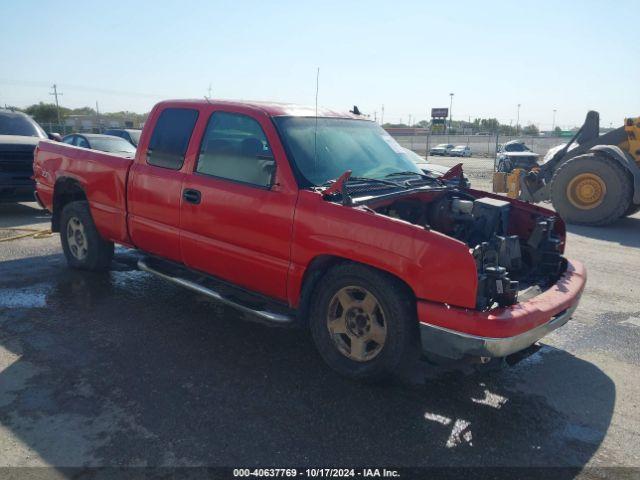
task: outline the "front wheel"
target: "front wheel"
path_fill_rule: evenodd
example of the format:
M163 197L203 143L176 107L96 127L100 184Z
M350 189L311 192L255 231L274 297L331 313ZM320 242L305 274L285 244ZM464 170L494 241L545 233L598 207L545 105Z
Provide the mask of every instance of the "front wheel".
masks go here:
M630 204L630 205L624 215L626 217L634 215L636 213L640 212L640 204Z
M632 183L627 171L615 160L591 153L573 157L561 165L555 173L551 182L551 198L553 206L562 218L569 223L596 226L606 225L618 219L628 211L632 196Z
M417 322L414 301L401 283L387 274L365 266L352 264L343 264L332 269L321 279L312 298L310 326L313 339L321 356L330 367L342 375L361 380L378 380L397 371L404 360L411 358L411 352L417 352Z
M114 244L103 239L97 230L91 215L88 202L84 201L76 201L66 204L62 211L60 235L62 246L68 265L73 268L97 271L106 270L109 266L114 254Z

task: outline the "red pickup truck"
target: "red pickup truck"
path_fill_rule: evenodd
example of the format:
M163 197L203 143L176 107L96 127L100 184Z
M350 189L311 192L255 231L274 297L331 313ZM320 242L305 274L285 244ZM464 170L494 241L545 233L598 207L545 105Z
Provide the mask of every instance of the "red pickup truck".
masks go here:
M352 377L371 380L393 372L404 358L417 349L446 358L502 357L521 350L568 321L585 286L586 274L582 264L564 259L565 226L552 211L470 188L425 174L407 156L406 151L375 123L354 115L285 104L194 100L161 102L154 107L144 128L134 159L42 140L35 152L34 169L39 201L52 213L52 230L58 231L69 266L93 270L108 268L116 243L143 252L138 268L251 313L254 318L273 324L297 323L308 327L321 356L334 370Z

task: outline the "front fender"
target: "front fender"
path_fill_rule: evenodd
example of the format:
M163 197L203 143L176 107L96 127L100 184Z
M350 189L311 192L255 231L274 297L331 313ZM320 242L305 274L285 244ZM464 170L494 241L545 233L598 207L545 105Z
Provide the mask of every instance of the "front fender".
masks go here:
M288 292L291 304L297 304L305 271L318 256L333 256L368 265L393 275L408 285L417 298L471 308L475 306L477 290L477 272L475 262L466 245L441 233L425 229L400 220L393 219L368 209L348 207L323 200L320 196L310 192L301 192L296 210L292 250L292 267L290 271Z
M616 145L596 145L588 151L598 153L611 159L616 161L632 175L634 187L633 204L640 204L640 169L633 158Z

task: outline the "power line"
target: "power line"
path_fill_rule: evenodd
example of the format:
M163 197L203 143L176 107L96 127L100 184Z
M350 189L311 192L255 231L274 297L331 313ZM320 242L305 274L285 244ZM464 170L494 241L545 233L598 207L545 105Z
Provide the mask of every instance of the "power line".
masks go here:
M89 92L90 93L98 93L110 95L130 96L152 98L165 98L168 96L154 93L148 93L97 88L74 84L65 84L61 85L67 89ZM20 81L4 78L0 78L0 84L14 86L39 88L44 87L51 87L47 82L33 81L26 80L24 81Z

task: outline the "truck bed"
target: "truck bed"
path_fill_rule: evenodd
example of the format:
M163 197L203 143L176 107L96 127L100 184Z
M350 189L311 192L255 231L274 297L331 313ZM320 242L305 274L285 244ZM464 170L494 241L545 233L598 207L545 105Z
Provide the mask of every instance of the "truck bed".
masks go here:
M109 153L72 146L62 143L43 140L37 146L34 157L34 177L38 185L38 198L48 210L53 211L53 193L56 183L73 179L83 185L98 230L105 239L124 244L130 243L126 222L126 188L128 174L134 159Z

